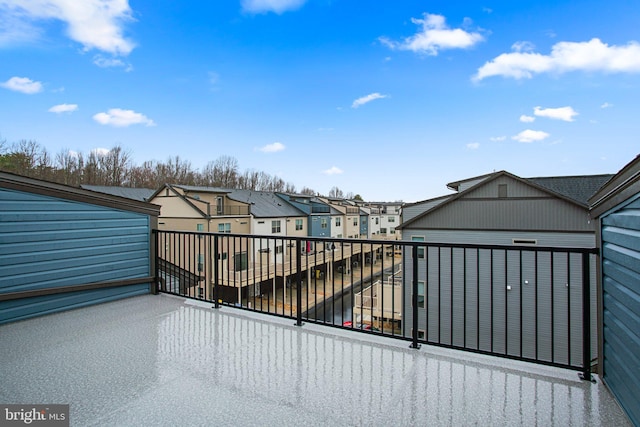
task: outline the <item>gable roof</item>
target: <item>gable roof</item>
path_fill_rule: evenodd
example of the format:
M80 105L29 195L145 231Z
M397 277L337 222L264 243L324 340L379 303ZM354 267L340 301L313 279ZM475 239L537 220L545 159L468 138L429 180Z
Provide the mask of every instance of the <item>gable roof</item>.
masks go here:
M85 185L81 185L81 188L89 190L106 194L109 194L134 200L143 201L147 201L156 191L152 189L109 186Z
M592 175L560 177L545 177L525 179L517 176L506 171L501 171L490 174L484 175L455 182L447 185L451 188L454 184L457 189L461 183L477 180L479 181L470 187L456 194L452 195L446 200L416 216L404 223L399 225L396 229L402 229L423 218L438 209L440 209L454 202L477 188L495 180L500 177L506 176L571 203L586 209L588 208L588 198L594 192L613 175Z

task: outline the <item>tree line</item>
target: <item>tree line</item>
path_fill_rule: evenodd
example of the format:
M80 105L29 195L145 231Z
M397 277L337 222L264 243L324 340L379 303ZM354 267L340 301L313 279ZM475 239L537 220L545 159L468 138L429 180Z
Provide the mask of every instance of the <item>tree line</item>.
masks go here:
M90 185L113 186L158 189L166 183L262 191L297 193L295 185L265 172L251 169L240 171L237 159L224 155L207 163L202 170L195 170L189 161L176 156L170 157L166 162L146 161L139 165L135 165L132 160L131 152L117 145L107 151L92 150L87 154L64 149L52 157L42 145L33 140L24 140L10 145L0 139L0 170L72 186ZM333 187L328 196L354 198L353 193L344 194L338 187ZM298 193L309 195L319 195L312 189L304 186Z

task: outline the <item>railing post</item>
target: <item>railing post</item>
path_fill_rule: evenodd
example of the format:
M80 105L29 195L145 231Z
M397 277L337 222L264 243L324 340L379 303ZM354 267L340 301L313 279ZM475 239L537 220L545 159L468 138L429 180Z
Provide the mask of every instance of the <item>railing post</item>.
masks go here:
M151 238L152 240L150 244L151 253L150 260L152 263L152 269L154 277L155 278L150 290L153 295L158 294L159 290L160 283L159 266L158 262L159 254L158 256L159 246L159 237L157 229L151 229Z
M296 243L296 302L297 306L296 311L296 326L302 326L302 268L301 255L302 249L301 244L301 240L297 238Z
M590 290L591 286L590 273L590 254L585 251L582 255L582 321L583 359L583 370L579 375L582 380L595 382L591 374L591 319L590 312L591 308L590 303Z
M414 244L412 247L412 259L413 263L412 268L412 296L411 300L412 312L412 343L409 348L419 349L420 345L418 342L418 246Z
M219 283L218 282L219 278L218 269L218 256L219 252L218 241L219 236L215 234L213 236L213 242L212 265L211 269L213 276L213 288L214 308L216 309L220 308L218 292ZM211 245L211 239L209 239L209 245Z

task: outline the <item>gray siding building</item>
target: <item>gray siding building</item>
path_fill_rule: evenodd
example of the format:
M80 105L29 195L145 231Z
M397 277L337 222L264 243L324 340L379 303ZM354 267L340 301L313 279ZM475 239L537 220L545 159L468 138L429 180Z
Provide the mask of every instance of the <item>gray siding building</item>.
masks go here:
M582 296L581 259L580 254L524 252L507 248L595 248L595 222L590 219L587 200L611 175L525 179L502 171L449 184L457 193L406 206L403 211L402 235L404 240L436 245L420 250L418 257L419 335L429 341L493 352L539 358L553 363L580 364L582 353L580 337L581 312L577 308ZM592 332L596 333L595 255L590 255L592 280L591 303L593 313ZM403 261L404 283L413 283L412 255L405 252ZM411 287L407 286L404 298L405 320L413 313ZM455 245L488 245L506 247L501 251L456 248ZM412 325L403 322L404 335L412 335ZM453 317L453 311L463 311L463 316ZM592 354L596 354L597 346L592 344ZM554 319L553 327L546 319ZM436 244L451 245L442 248Z

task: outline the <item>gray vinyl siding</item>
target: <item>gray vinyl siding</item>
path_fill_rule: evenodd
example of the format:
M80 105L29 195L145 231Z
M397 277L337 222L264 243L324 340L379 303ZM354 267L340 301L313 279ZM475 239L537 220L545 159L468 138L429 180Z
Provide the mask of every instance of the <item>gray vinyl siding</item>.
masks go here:
M589 220L587 208L578 206L559 199L475 199L466 199L462 198L453 203L443 206L411 224L411 228L450 229L509 230L537 231L546 230L553 231L557 230L570 231L595 231L593 222Z
M147 277L152 275L150 264L150 228L151 220L149 215L75 201L8 189L0 189L0 293L27 291ZM132 285L25 298L0 302L0 323L18 320L39 315L149 292L149 284Z
M582 362L582 259L580 254L572 254L543 252L536 254L530 251L448 248L427 247L425 259L419 259L418 280L426 282L425 308L419 308L418 329L425 332L427 341L472 349L546 361L552 363L580 366ZM406 337L411 335L411 284L413 280L412 258L409 252L405 252L404 270L405 274L404 323ZM595 331L595 256L591 256L591 289L592 335ZM597 342L593 338L591 351L594 358L597 350Z
M601 217L602 256L603 328L604 341L603 356L603 368L605 381L635 424L640 426L640 194Z
M402 223L408 222L408 221L429 210L448 200L448 197L440 198L417 203L412 205L407 205L403 207L402 212Z

